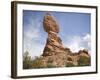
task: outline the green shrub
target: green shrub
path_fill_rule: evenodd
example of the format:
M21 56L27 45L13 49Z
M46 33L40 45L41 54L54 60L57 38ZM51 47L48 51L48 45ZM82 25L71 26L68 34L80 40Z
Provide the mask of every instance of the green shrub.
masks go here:
M38 58L37 56L34 60L30 57L32 56L29 56L29 52L27 50L23 55L23 69L27 69L38 68L44 68L45 67L43 63L42 58Z
M28 69L32 68L32 60L30 56L29 55L28 51L26 51L23 55L23 69Z
M47 66L47 68L55 68L56 66L51 63L48 63Z
M66 67L74 67L75 65L73 63L69 62L66 64Z
M35 68L45 68L45 64L44 66L43 62L41 58L36 58L36 59L32 61L32 67Z
M81 66L89 66L90 64L90 58L83 56L81 56L78 61L78 65Z

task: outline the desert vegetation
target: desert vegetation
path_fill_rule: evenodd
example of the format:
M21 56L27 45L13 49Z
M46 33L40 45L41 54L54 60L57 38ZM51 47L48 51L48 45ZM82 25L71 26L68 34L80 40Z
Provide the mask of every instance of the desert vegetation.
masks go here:
M91 65L90 62L90 58L83 56L81 56L78 61L78 65L81 66L90 66Z
M45 60L44 57L37 57L33 58L30 56L28 51L26 51L23 55L23 69L34 69L39 68L37 69L42 68L53 68L60 67L53 64L53 62L54 62L52 58L48 58L46 63L44 64L43 60ZM90 66L90 57L82 56L80 56L77 62L78 64L79 65L74 65L72 59L70 58L67 59L67 64L66 62L65 67L72 67L85 66Z

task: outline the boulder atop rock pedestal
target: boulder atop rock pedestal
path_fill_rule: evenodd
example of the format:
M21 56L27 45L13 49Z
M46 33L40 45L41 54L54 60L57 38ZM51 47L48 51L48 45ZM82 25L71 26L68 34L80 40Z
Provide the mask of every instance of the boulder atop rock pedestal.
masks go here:
M49 32L50 31L57 33L59 32L59 27L53 16L49 13L47 13L44 17L43 23L44 29L48 34Z
M65 52L65 48L63 47L62 40L60 38L57 33L59 32L59 27L56 21L51 15L52 14L47 13L44 17L43 26L44 24L44 30L48 33L48 37L46 43L43 53L43 56L48 56L55 55L60 53L64 53Z

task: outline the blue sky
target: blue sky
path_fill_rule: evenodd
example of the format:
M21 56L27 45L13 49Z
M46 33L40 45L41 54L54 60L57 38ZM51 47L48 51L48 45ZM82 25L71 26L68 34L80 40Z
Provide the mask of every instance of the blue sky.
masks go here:
M91 28L90 30L91 25L90 21L91 15L88 13L82 13L66 12L50 12L55 19L59 25L60 31L58 35L59 35L62 40L62 42L65 47L69 47L73 52L76 52L81 49L85 49L83 48L90 50L91 38ZM30 55L34 56L38 56L41 55L46 43L47 35L48 34L44 31L43 26L43 18L46 13L46 11L37 11L27 10L23 10L23 26L24 42L23 46L24 44L24 53L26 50L29 51Z

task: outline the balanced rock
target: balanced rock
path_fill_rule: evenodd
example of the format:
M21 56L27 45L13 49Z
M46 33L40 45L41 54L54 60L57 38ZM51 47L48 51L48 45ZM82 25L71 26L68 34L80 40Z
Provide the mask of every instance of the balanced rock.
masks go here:
M43 23L44 29L48 34L48 36L46 44L43 52L43 56L47 56L54 55L61 53L64 53L65 52L65 48L63 46L62 41L58 35L57 33L59 32L59 27L55 19L48 13L44 16L44 20Z

